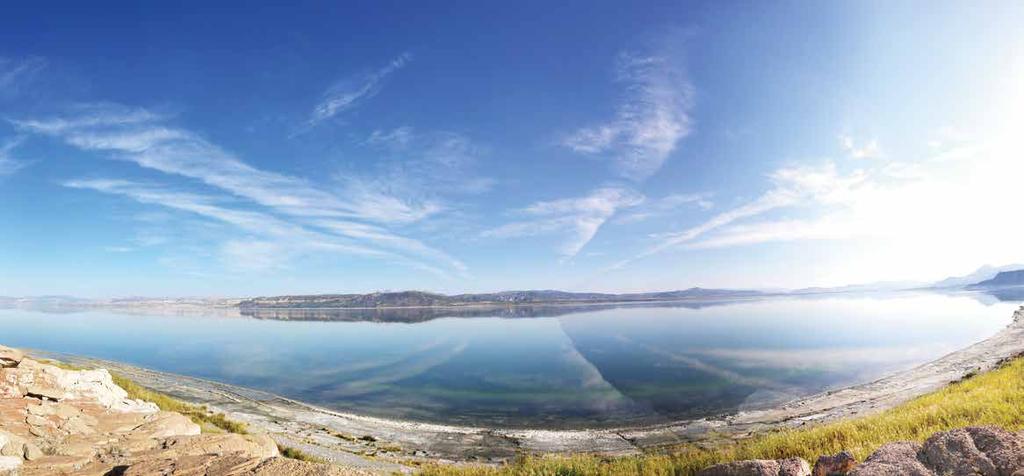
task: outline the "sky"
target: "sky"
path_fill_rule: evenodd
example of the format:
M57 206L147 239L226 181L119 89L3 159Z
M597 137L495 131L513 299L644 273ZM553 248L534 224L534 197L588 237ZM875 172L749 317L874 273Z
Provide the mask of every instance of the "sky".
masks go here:
M240 296L415 289L447 293L526 289L645 291L699 287L789 288L887 281L927 281L970 272L981 266L1024 262L1024 222L1016 210L1024 177L1024 4L1017 2L645 2L570 1L566 2L295 2L290 5L217 2L39 2L6 5L0 19L0 295L153 296Z

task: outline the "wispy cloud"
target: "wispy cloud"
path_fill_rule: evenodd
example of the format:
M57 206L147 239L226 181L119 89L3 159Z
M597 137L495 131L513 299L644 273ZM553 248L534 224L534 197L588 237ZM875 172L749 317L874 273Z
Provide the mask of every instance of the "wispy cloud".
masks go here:
M46 66L47 62L43 58L33 57L21 60L16 60L8 58L0 58L0 95L11 95L17 93L23 85Z
M446 194L476 194L490 191L497 181L492 178L484 176L477 171L480 160L488 151L462 134L444 131L421 131L407 126L389 130L376 130L366 139L365 144L381 154L382 169L378 175L385 178L390 190L404 190L406 195L422 195L424 191L442 191Z
M412 260L437 262L440 257L446 267L461 272L466 268L455 259L422 243L387 230L383 225L399 225L422 219L436 211L434 205L410 203L379 193L369 193L353 181L339 191L324 189L304 179L255 168L195 133L168 125L162 116L140 109L106 104L82 109L67 117L13 121L23 131L51 135L81 149L106 153L113 159L129 161L149 169L196 180L265 208L267 213L260 213L212 203L215 197L197 196L114 181L68 182L69 186L125 195L141 202L157 204L206 216L264 236L274 236L281 240L296 239L306 244L299 248L311 249L313 245L341 252L402 256ZM378 225L364 224L358 233L345 233L357 228L334 227L322 234L309 229L326 220L374 222ZM334 235L348 241L313 239L324 235ZM373 228L373 234L364 231Z
M631 190L618 187L604 187L582 197L537 202L517 212L531 218L506 224L497 228L485 231L481 236L502 238L541 235L556 233L568 233L568 237L560 247L559 252L565 260L573 258L589 243L604 223L620 209L637 205L643 201L643 196Z
M246 239L231 239L221 245L221 256L230 267L245 270L268 269L284 266L297 255L332 253L380 258L425 269L437 274L447 276L443 270L423 263L409 260L401 251L413 251L446 261L448 265L462 271L466 268L457 261L414 240L394 236L381 229L368 225L352 224L353 229L343 229L338 222L327 227L339 233L326 233L280 219L270 214L228 207L223 204L225 200L217 197L178 191L159 186L118 179L79 179L66 181L63 186L125 196L141 203L152 204L190 213L231 225L246 233ZM358 242L361 240L375 244L371 246Z
M658 199L648 199L638 206L631 208L629 212L622 214L615 220L619 223L632 223L667 216L685 209L697 208L703 210L708 210L715 207L710 194L704 193L678 193L664 196Z
M25 161L15 159L12 155L12 151L20 145L24 139L22 136L6 140L0 147L0 176L9 175L14 173L27 165Z
M665 250L689 243L707 234L740 220L760 215L769 211L798 204L805 200L811 199L823 202L835 203L847 199L851 189L864 180L863 172L858 172L845 176L839 174L834 164L829 163L820 167L796 167L779 169L769 176L773 186L756 199L736 207L717 214L697 225L678 232L665 233L657 235L659 242L633 257L616 263L612 268L619 268L639 259L659 253Z
M320 101L313 109L308 124L312 126L348 110L379 93L387 77L407 65L412 59L411 53L403 53L382 67L376 70L344 79L335 84L324 93Z
M304 179L254 168L196 133L166 125L159 116L140 109L103 105L93 109L86 109L71 117L13 121L21 130L57 136L80 149L112 153L111 158L130 161L146 168L195 179L288 215L303 217L328 217L362 219L383 223L405 223L429 216L431 206L422 207L415 204L399 204L368 193L356 187L335 192L322 189Z
M657 171L676 148L680 140L689 134L692 121L689 114L693 104L694 89L683 69L676 61L666 56L623 53L619 58L617 68L617 80L626 86L626 93L612 121L580 129L564 138L562 144L575 152L592 155L605 155L611 158L614 170L623 177L633 180L643 180Z

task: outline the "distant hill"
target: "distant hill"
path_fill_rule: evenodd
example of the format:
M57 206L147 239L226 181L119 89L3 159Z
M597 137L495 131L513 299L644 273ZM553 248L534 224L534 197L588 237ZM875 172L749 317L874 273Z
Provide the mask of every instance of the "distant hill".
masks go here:
M259 297L241 301L238 306L243 309L302 308L369 308L392 307L432 307L501 304L536 304L638 302L671 301L698 299L723 299L764 295L759 291L691 288L685 290L645 293L612 294L608 293L580 293L552 290L509 291L490 293L447 295L417 291L385 292L362 294L297 295L289 296Z
M854 293L877 292L899 291L912 289L921 286L921 282L907 281L884 281L880 282L849 285L834 287L812 287L797 289L789 292L789 294L801 295L808 294Z
M1007 271L999 272L997 275L990 279L979 282L969 286L969 288L996 288L1003 287L1024 286L1024 270L1017 270L1013 271Z
M1001 272L1020 270L1024 269L1024 265L1018 264L1013 264L996 267L988 265L983 266L974 272L964 276L950 277L934 283L928 287L938 289L946 289L967 287L985 281L992 279Z

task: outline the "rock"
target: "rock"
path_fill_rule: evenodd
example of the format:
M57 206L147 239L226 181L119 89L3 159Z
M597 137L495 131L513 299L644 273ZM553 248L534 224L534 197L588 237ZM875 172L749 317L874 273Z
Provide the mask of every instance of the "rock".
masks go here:
M86 418L82 416L75 416L66 420L60 424L59 429L71 435L87 435L95 433L95 430L89 424Z
M300 476L345 476L353 473L348 472L337 466L326 464L305 462L281 457L277 457L266 460L252 471L252 476L275 476L279 475Z
M48 404L47 402L43 402L35 405L30 405L26 408L27 412L31 415L43 416L47 416L56 414L56 409L54 405Z
M64 403L60 403L56 405L51 407L53 411L59 418L64 419L69 419L78 416L84 416L82 410L70 405Z
M143 423L132 429L133 437L138 438L156 439L180 436L199 435L201 431L201 427L190 420L190 419L178 413L172 412L160 412L158 413L146 416Z
M921 460L936 473L951 476L998 475L996 467L990 459L977 448L971 435L966 429L957 429L946 432L936 433L924 443L921 453Z
M43 400L58 401L65 397L65 392L61 389L43 384L34 384L27 387L26 396Z
M20 398L26 396L26 388L33 380L34 374L31 369L13 368L0 368L0 398Z
M88 370L67 370L54 366L39 363L27 358L18 368L31 370L33 374L27 386L29 396L57 401L66 400L79 400L94 401L106 408L118 411L130 412L134 411L145 412L157 412L155 405L128 399L127 392L114 384L109 372L104 369Z
M30 443L25 443L23 447L23 457L25 460L32 461L43 457L45 455L40 448L34 444Z
M698 476L810 476L810 465L800 457L782 460L748 460L725 463L712 466L698 472Z
M24 358L24 354L19 350L3 346L0 346L0 368L10 368L17 367Z
M23 465L23 461L20 457L8 456L0 456L0 476L5 476L9 475L13 476L17 474L18 469Z
M811 469L808 462L801 458L790 458L788 459L778 460L780 465L779 476L809 476L811 473Z
M181 413L160 411L152 404L128 399L125 391L114 384L109 373L104 370L86 371L70 371L22 357L16 367L0 367L0 444L0 476L67 474L121 474L210 475L241 476L291 474L312 476L341 474L330 466L292 460L280 461L277 445L268 435L200 434L200 427Z
M1001 475L1009 475L1024 474L1024 439L1020 435L1009 432L997 427L969 427L964 429L972 438L976 447L993 463Z
M26 417L26 423L32 426L52 426L53 424L51 421L44 417L37 415L31 414Z
M278 451L275 444L268 446L269 437L228 433L224 434L208 434L193 436L186 436L170 438L165 441L163 445L164 454L168 456L191 456L208 454L219 455L240 455L247 458L266 458L278 456Z
M777 476L781 467L778 462L774 460L744 460L719 464L703 469L696 474L699 476Z
M921 448L921 444L913 442L897 442L887 444L881 447L871 455L861 464L848 473L849 476L884 476L888 475L925 476L934 476L933 472L926 468L918 458Z
M812 476L820 476L845 475L857 465L856 460L850 452L843 451L832 456L824 455L819 457L812 471Z
M258 458L250 458L234 455L220 457L213 455L191 455L177 458L164 458L140 461L132 464L125 469L122 476L150 476L154 475L169 476L179 475L183 476L202 475L234 476L251 475L253 470L263 461Z
M2 431L0 431L0 456L16 456L20 457L23 456L23 447L25 440L18 436Z

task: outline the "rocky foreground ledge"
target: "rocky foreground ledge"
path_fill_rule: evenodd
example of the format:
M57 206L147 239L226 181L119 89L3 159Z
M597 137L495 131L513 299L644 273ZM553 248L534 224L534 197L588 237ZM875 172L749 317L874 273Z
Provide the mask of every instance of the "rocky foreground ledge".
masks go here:
M306 462L280 457L275 441L265 434L201 434L201 427L179 413L161 411L152 403L129 399L126 392L115 384L107 370L67 370L27 358L20 351L0 346L0 476L67 475L290 475L325 476L353 474L331 465Z
M710 467L699 472L697 476L823 476L834 475L857 476L936 476L945 475L1024 476L1024 433L1012 433L996 427L968 427L934 434L923 443L905 441L889 443L881 447L860 464L846 451L836 455L819 457L812 471L808 462L800 458L793 458L781 460L750 460L725 463Z

